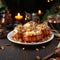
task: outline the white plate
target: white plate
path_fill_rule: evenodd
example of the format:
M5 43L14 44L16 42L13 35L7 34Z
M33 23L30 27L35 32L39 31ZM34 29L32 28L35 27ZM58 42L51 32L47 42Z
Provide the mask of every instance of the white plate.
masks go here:
M47 40L43 42L39 42L29 43L25 42L27 43L24 42L24 43L18 41L12 40L12 38L11 37L14 32L12 31L10 32L9 32L7 36L8 40L14 43L25 45L36 45L46 43L50 41L54 38L54 35L51 31L51 38L50 38Z

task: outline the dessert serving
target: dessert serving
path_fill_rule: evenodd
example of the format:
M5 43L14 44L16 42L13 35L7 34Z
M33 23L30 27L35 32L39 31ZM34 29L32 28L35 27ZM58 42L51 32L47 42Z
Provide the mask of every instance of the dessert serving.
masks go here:
M27 24L22 25L20 24L15 27L13 31L14 32L11 36L11 37L14 41L25 42L30 42L28 43L37 42L43 42L49 39L50 37L51 39L50 33L51 35L51 30L49 26L44 24L44 23L39 24L35 22L31 21L29 22L25 23Z

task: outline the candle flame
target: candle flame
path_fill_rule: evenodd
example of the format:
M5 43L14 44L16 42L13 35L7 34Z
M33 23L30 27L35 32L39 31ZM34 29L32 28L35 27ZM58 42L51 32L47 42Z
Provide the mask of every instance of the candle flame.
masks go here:
M47 0L47 2L50 2L50 0Z
M20 20L23 19L23 18L22 14L21 16L19 12L15 17L16 20Z
M55 20L54 23L57 23Z
M19 16L20 16L20 13L16 14Z
M38 13L39 15L42 14L41 10L38 10Z

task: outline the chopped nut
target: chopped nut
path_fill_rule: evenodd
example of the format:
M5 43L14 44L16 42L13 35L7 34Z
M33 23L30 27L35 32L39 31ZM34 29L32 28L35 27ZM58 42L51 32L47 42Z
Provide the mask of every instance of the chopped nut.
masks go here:
M5 48L4 46L3 46L0 47L3 51Z
M22 50L25 50L25 48L22 48Z
M38 60L40 60L40 56L37 55L36 58Z
M59 53L60 55L60 49L56 49L55 52L57 55Z
M60 41L57 46L56 45L55 49L59 49L60 47Z
M46 60L52 56L55 52L53 52L49 54L42 58L42 60Z
M57 48L60 48L60 43L58 43Z
M11 44L4 44L7 46L11 46Z
M9 32L9 30L6 30L6 32Z
M60 41L60 38L56 38L56 39Z
M45 48L45 46L42 46L42 48Z
M37 49L36 47L36 51L39 51L38 47Z

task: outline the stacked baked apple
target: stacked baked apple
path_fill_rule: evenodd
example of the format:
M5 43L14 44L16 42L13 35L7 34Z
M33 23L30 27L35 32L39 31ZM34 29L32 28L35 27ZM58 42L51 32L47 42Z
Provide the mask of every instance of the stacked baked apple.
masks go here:
M51 30L49 26L42 23L43 24L39 24L35 22L31 21L23 25L20 24L14 28L13 32L14 30L14 32L12 36L13 39L18 41L31 42L42 42L44 38L48 36L49 35L50 35Z

